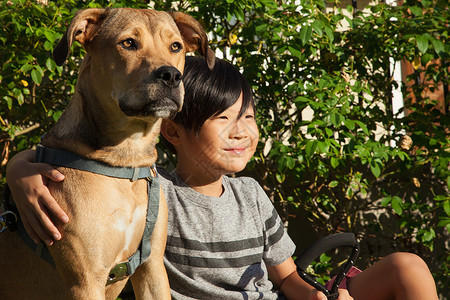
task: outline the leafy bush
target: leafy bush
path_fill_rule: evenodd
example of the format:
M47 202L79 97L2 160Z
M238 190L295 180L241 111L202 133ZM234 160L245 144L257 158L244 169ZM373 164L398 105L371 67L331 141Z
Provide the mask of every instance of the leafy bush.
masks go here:
M446 295L449 275L448 233L450 228L448 98L443 111L423 91L432 91L442 84L449 87L449 10L446 0L408 1L401 7L392 7L382 4L369 7L364 11L334 8L319 0L301 1L301 6L279 1L264 0L190 1L153 1L154 8L185 10L202 22L212 38L212 47L223 52L226 58L240 67L254 89L258 107L261 141L257 152L245 173L258 179L278 208L299 248L312 242L304 238L312 228L320 236L339 231L355 232L362 241L362 256L358 265L363 267L382 256L395 251L412 251L423 257L432 270L442 295ZM68 102L75 86L76 70L83 55L81 47L74 47L71 59L62 67L57 67L51 57L51 51L63 33L75 11L86 6L118 6L147 7L146 1L68 1L41 5L31 1L3 1L0 10L2 25L0 38L3 63L0 78L2 168L12 155L37 143L40 137L57 119ZM393 80L390 60L411 62L415 68L409 79L422 78L411 87L401 86L405 102L404 110L396 113L392 106L393 91L400 85ZM308 228L293 227L302 217L308 220ZM345 22L349 29L341 30Z

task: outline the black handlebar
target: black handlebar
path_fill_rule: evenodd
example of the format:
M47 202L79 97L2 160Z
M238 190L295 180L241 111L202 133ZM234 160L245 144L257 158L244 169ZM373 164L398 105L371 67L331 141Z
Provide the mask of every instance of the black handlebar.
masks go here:
M301 278L318 290L323 292L329 300L334 300L338 298L338 288L343 279L354 263L359 254L359 245L353 233L338 233L322 238L303 251L295 261L297 266L297 270ZM331 290L327 290L326 288L305 272L305 271L309 264L322 254L328 251L340 247L352 247L353 250L349 258L340 270L332 286Z

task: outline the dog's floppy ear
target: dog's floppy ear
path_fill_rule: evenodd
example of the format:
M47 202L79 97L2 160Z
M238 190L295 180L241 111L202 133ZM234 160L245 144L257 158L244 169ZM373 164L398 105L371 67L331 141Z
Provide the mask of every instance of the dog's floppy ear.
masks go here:
M68 56L74 39L84 45L87 42L93 38L100 27L106 15L106 9L92 8L77 11L69 26L69 27L56 47L53 52L53 56L57 65L60 66L65 62Z
M211 49L208 44L208 39L206 33L200 23L190 16L184 13L180 12L172 12L170 13L176 24L186 44L188 52L197 51L204 56L210 69L213 69L215 62L215 54Z

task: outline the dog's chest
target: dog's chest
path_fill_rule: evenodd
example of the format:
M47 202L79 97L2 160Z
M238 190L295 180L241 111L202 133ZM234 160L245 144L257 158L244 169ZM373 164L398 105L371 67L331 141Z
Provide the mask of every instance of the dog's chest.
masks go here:
M145 227L147 208L149 199L147 181L143 179L132 182L128 179L119 179L67 168L59 168L66 177L61 185L50 187L53 193L57 196L57 200L61 206L68 214L71 220L68 224L71 228L67 228L71 234L75 234L90 239L93 246L107 243L120 261L128 257L137 249Z
M111 225L117 232L117 234L123 236L123 241L122 252L126 253L133 252L136 247L136 237L142 235L143 227L143 223L145 222L146 210L146 205L140 205L128 211L116 213Z

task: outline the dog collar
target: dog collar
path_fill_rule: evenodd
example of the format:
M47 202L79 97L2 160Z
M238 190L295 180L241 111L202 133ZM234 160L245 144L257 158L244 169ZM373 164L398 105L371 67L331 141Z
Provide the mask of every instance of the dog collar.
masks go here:
M125 261L118 264L111 269L107 279L106 285L110 284L123 279L133 274L138 267L147 260L151 252L150 238L152 233L158 216L160 193L160 187L159 178L155 166L134 168L126 167L115 167L99 161L91 160L70 152L58 149L49 148L39 144L36 150L36 162L47 163L56 166L72 168L111 177L134 180L147 179L148 200L145 229L139 246L136 252ZM42 244L35 244L28 234L19 218L17 222L17 231L22 238L34 251L38 256L44 259L54 266L54 261L47 248ZM5 203L7 197L5 192ZM11 204L13 202L7 201Z
M40 144L36 147L36 162L48 163L52 165L71 168L90 172L103 175L110 177L128 179L135 181L135 180L154 177L154 168L144 167L133 168L129 167L115 167L99 161L88 159L74 153L58 149L46 147Z

